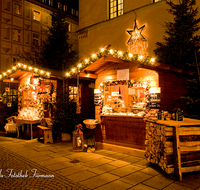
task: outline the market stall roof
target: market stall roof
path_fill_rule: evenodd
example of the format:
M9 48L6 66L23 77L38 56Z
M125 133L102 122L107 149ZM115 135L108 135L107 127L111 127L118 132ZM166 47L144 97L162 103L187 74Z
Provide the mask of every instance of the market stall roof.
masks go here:
M136 54L132 54L128 52L124 52L116 50L110 49L109 45L104 48L100 49L100 51L78 64L76 68L72 68L72 70L66 73L66 76L69 77L74 78L79 72L79 76L82 77L91 78L96 79L98 74L99 73L107 69L116 63L120 63L122 64L126 62L130 62L138 64L138 67L153 70L157 70L161 69L184 73L186 72L179 68L174 67L160 63L156 62L155 59L148 56L144 56ZM187 73L188 74L193 74L191 73Z
M50 78L54 77L57 78L61 78L63 74L63 72L62 71L49 69L41 69L30 66L24 64L18 63L17 65L12 67L13 68L8 69L7 71L0 74L0 81L9 82L17 83L24 77L33 73L37 75L41 76L45 78Z

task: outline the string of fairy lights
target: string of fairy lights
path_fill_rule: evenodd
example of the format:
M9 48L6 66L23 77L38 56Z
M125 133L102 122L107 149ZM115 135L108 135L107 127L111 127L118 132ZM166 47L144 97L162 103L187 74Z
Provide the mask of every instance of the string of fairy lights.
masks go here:
M150 65L155 65L155 58L150 58L152 57L137 54L133 54L129 52L124 52L117 50L110 49L110 45L100 49L97 53L93 54L85 60L78 63L77 66L72 68L71 71L66 72L65 77L69 78L70 77L78 73L82 70L83 70L90 65L102 57L109 56L122 59L126 61L137 61L141 64ZM10 75L16 71L20 69L35 73L35 74L39 74L41 76L46 78L50 78L51 74L51 73L31 66L25 65L27 64L18 63L17 65L12 67L12 68L7 70L7 71L0 74L0 81L4 80L5 79Z
M155 65L155 58L150 58L152 57L137 54L133 54L129 52L124 52L117 50L110 49L110 45L109 45L105 47L100 49L97 53L91 55L91 56L77 64L77 66L72 68L71 71L66 72L65 76L66 75L68 78L78 73L82 70L83 70L94 62L102 57L108 56L112 56L113 57L122 59L126 61L137 61L141 63L141 64L150 65Z
M7 71L2 73L1 75L0 73L0 81L4 80L5 79L10 75L16 71L20 69L23 70L24 70L35 73L35 74L39 74L41 76L46 78L50 78L51 74L50 72L47 72L43 70L39 69L38 68L26 65L27 64L18 63L17 65L12 67L12 68L7 70ZM10 80L14 80L13 78Z

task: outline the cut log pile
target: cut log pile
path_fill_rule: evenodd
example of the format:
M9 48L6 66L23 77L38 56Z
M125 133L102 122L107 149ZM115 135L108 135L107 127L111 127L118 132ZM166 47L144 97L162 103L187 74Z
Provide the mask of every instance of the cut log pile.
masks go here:
M170 174L175 173L176 167L179 167L179 169L182 173L196 171L200 171L200 125L167 126L168 125L159 124L156 122L146 121L146 139L145 143L146 147L145 156L148 161L154 164L158 164L166 173Z

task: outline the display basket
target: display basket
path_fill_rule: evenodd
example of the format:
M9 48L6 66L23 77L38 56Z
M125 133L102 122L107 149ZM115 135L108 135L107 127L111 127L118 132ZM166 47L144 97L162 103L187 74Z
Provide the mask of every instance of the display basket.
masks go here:
M82 122L85 124L85 125L87 129L95 129L99 122L98 120L92 119L87 119Z

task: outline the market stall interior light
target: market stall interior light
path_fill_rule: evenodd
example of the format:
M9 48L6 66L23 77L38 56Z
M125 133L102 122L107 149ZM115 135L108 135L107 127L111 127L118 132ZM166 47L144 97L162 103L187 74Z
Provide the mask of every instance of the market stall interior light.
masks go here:
M32 67L28 67L29 70L32 70Z
M14 78L9 79L12 81L14 81Z

